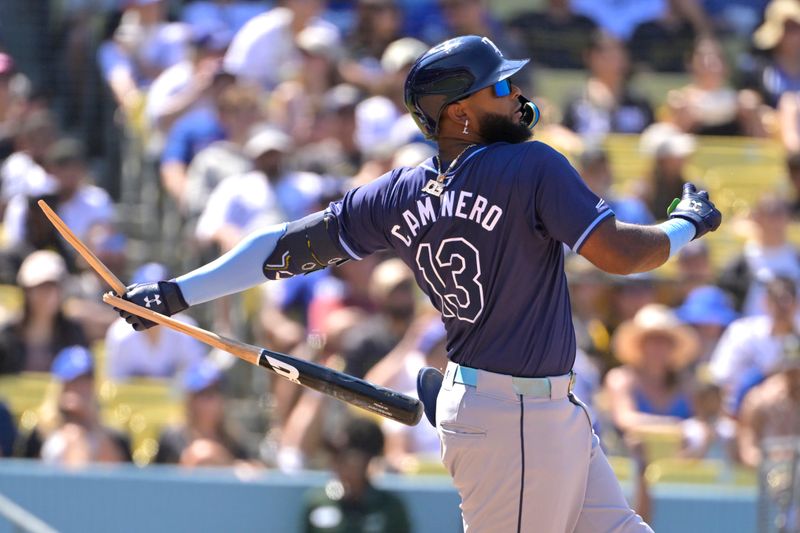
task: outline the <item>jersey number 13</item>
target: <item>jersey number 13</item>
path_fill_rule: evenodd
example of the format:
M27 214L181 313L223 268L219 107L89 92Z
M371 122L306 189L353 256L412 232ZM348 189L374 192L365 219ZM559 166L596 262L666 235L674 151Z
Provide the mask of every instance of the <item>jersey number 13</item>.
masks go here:
M421 243L417 251L416 262L428 285L439 301L443 317L455 317L465 322L474 323L483 311L484 303L483 287L480 280L481 272L479 251L463 237L443 239L434 255L431 243Z

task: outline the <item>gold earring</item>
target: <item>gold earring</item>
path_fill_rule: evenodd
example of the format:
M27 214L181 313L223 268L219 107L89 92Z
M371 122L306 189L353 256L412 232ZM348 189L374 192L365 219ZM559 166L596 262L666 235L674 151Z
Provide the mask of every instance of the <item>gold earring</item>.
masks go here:
M462 131L463 134L469 134L468 127L468 118L465 122L464 127Z

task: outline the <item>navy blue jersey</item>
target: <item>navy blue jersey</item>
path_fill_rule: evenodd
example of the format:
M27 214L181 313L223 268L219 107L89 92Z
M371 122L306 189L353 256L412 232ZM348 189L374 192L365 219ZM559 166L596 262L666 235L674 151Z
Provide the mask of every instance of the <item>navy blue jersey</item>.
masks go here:
M441 312L447 329L447 354L452 361L475 368L525 377L567 374L573 364L576 345L563 262L563 242L577 252L589 234L604 218L614 215L607 205L589 190L575 170L562 155L541 142L515 144L500 143L470 148L447 176L445 192L439 197L421 191L438 173L431 159L414 168L399 168L366 185L348 192L342 200L330 205L339 220L341 244L355 260L378 250L392 249L409 265L422 289Z

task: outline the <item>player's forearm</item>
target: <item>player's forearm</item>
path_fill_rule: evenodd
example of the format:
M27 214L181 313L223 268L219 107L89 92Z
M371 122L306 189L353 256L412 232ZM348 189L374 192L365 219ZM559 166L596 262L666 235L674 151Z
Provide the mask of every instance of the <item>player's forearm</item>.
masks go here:
M619 222L614 218L609 218L592 234L581 249L580 253L603 271L614 274L628 274L651 270L661 265L670 257L670 241L666 233L657 226L644 226L628 224Z
M187 304L194 305L215 299L225 295L236 293L266 281L263 271L264 262L274 250L279 239L285 233L287 224L271 226L251 234L231 250L214 261L175 279Z

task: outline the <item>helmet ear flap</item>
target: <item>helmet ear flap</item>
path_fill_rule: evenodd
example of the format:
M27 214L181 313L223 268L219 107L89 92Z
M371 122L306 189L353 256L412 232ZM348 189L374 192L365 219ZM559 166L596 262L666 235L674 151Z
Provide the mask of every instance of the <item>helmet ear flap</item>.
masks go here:
M533 129L538 122L541 114L539 109L534 102L520 95L518 99L522 105L522 115L521 122L526 125L529 129Z

